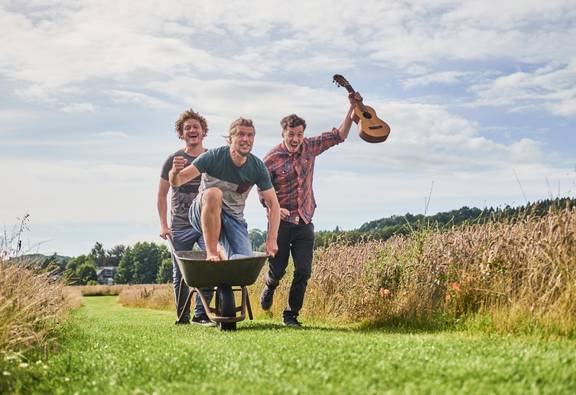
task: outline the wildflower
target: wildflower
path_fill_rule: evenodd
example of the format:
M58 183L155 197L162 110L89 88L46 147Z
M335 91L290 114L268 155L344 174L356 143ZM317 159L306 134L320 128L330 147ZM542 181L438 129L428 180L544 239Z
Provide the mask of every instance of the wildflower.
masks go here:
M382 298L386 298L389 297L390 293L390 290L385 288L381 287L379 291L380 295Z
M461 290L460 284L457 282L453 282L451 286L452 290L457 291L455 292L460 292Z

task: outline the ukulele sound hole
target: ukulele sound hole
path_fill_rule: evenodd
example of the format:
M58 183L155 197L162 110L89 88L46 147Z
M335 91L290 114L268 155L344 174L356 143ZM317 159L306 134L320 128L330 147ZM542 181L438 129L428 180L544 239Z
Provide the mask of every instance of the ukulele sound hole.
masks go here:
M369 119L373 118L372 117L372 115L368 112L363 112L363 114L364 118Z

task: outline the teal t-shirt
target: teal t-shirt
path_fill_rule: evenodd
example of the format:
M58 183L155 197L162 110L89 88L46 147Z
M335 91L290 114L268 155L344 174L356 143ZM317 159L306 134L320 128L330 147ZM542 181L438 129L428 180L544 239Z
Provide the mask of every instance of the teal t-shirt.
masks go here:
M262 160L251 154L249 154L245 163L239 167L234 164L230 155L229 146L223 146L207 151L194 160L193 165L202 173L202 177L199 189L199 195L208 188L215 187L219 188L223 193L223 210L237 219L244 220L243 214L246 200L251 189L255 185L263 191L273 188L270 177L267 169Z

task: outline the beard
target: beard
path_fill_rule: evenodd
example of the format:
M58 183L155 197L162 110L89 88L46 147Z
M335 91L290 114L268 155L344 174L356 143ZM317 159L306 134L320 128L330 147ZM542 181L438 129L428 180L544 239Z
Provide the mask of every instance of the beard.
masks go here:
M250 154L252 146L247 147L245 146L240 146L235 149L235 152L239 155L243 157L246 157ZM248 148L247 150L245 149Z

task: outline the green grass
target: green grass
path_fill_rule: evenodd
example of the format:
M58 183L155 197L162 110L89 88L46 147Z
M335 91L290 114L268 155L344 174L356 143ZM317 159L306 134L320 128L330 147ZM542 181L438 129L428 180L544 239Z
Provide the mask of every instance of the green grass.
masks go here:
M529 337L473 335L462 333L398 333L382 330L355 329L351 327L311 325L301 330L282 327L277 321L263 320L240 322L238 332L221 332L216 329L193 326L175 326L172 312L124 308L115 303L115 297L86 297L86 306L75 313L72 322L61 331L61 349L44 363L29 362L14 391L25 393L155 394L214 393L224 394L313 393L347 394L420 393L440 394L451 393L522 393L576 393L576 343L572 340L545 340Z

